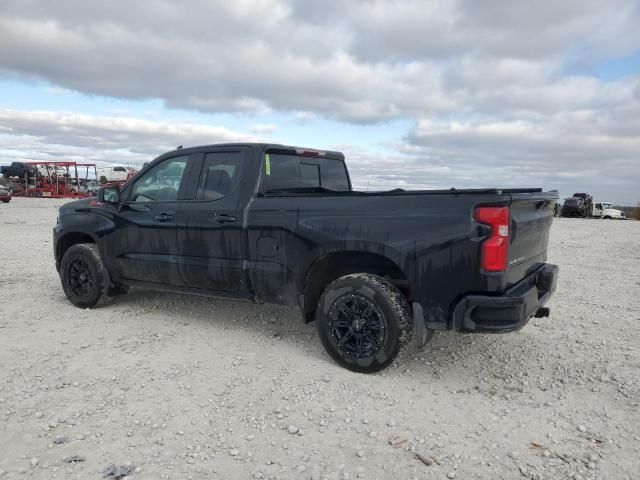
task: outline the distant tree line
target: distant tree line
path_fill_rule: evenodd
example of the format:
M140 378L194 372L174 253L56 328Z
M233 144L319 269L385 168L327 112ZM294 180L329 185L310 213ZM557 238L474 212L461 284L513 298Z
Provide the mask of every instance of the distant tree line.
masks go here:
M612 208L617 209L623 211L628 218L632 218L640 220L640 203L637 207L627 206L612 206Z

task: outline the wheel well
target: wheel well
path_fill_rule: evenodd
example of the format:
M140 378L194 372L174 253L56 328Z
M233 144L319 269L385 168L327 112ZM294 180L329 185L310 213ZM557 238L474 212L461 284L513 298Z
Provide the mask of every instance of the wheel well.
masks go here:
M381 276L393 284L410 300L411 293L408 280L397 264L388 258L381 255L365 252L348 251L332 253L322 256L313 263L307 274L305 284L304 307L306 321L311 321L322 292L327 285L338 278L353 273L370 273Z
M83 233L68 233L61 238L58 242L57 255L57 261L60 262L68 249L72 246L77 244L86 243L95 243L94 239L90 235Z

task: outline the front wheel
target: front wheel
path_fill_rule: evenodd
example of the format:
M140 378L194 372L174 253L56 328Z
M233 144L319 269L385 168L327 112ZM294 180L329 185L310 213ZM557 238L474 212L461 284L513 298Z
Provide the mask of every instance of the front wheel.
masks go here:
M97 245L87 243L72 245L65 253L60 264L60 276L63 289L65 294L71 303L80 308L94 308L105 302L108 298L108 292L110 285L109 276L102 261Z
M372 373L382 370L392 363L399 353L402 347L409 343L412 333L412 320L406 298L395 286L379 276L365 273L359 273L344 276L336 280L326 287L320 299L316 314L316 323L320 339L328 354L340 365L352 371L363 373Z

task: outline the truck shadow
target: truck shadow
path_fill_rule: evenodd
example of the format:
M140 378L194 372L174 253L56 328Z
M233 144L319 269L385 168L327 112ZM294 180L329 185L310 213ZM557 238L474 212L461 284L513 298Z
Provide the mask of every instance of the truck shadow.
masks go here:
M239 331L253 341L278 343L282 342L318 360L322 366L338 367L325 352L318 338L314 323L306 324L297 308L271 305L257 305L252 303L200 296L141 290L132 290L130 294L115 298L108 308L123 309L133 306L144 313L167 315L173 323L198 326L208 333L216 329ZM491 368L500 375L500 371L526 367L532 351L538 350L540 340L526 331L529 326L525 330L507 335L468 335L451 332L438 332L422 350L417 350L410 344L393 365L385 371L386 375L409 375L415 378L445 378L448 374L479 375Z

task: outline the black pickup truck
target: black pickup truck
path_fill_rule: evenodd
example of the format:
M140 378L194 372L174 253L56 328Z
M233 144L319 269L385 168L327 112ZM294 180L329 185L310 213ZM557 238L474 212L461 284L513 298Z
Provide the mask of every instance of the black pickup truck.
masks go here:
M12 162L10 166L4 166L0 167L0 174L7 178L12 177L16 177L23 178L28 171L30 175L34 175L38 172L36 166L28 163L22 162Z
M65 294L78 307L91 308L133 286L243 299L256 302L299 306L306 322L315 320L320 338L329 355L345 368L361 372L375 372L388 366L412 337L420 348L436 330L503 333L522 328L532 316L548 316L545 304L555 290L558 268L544 262L557 194L536 189L499 189L354 192L342 153L268 144L227 144L178 149L158 157L122 187L101 189L97 198L70 202L61 207L54 231L55 260Z

